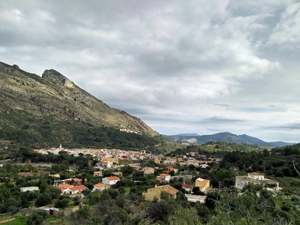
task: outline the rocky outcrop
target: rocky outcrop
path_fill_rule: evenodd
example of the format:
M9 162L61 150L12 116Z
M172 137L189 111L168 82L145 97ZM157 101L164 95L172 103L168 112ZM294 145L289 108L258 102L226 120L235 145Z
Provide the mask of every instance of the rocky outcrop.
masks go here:
M66 87L70 88L74 88L74 86L73 82L72 82L67 78L58 72L52 69L48 70L45 70L42 76L42 78L47 79L51 79L61 84Z
M44 117L51 118L53 122L66 121L69 123L83 123L92 126L104 126L128 130L136 133L143 134L158 135L149 126L139 119L120 110L111 108L107 105L90 94L77 86L66 77L53 69L47 70L43 73L42 77L22 70L16 65L12 66L0 62L0 115L4 123L17 127L24 123L20 121L17 124L16 120L22 120L22 117L15 120L9 115L24 113L34 120L43 120Z

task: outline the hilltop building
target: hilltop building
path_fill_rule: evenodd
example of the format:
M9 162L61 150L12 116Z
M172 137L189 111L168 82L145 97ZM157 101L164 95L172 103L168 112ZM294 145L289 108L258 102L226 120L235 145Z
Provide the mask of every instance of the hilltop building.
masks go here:
M264 187L269 186L273 186L273 189L277 191L280 190L279 183L278 181L271 180L264 177L264 174L260 174L260 173L255 172L253 173L248 173L248 175L246 176L236 176L235 183L235 187L238 189L243 189L246 185L250 183L254 184L263 185Z

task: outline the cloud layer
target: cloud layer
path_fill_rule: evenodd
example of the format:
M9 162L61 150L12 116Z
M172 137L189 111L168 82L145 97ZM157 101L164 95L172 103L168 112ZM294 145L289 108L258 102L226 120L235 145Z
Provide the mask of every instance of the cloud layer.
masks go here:
M269 141L281 140L299 142L299 89L300 81L298 77L300 54L300 3L293 1L270 0L258 1L217 0L211 1L140 1L136 0L84 1L46 1L26 0L0 1L0 60L6 63L19 65L22 69L41 75L45 69L52 68L61 72L78 85L111 106L124 110L142 119L158 132L165 134L173 134L186 132L204 134L227 131L239 134L245 133Z

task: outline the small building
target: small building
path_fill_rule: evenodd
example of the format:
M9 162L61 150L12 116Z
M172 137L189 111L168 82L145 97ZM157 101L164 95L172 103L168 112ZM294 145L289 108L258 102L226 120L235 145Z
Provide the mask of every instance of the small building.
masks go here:
M101 177L102 175L102 171L95 171L93 175L93 176L97 177Z
M123 173L121 172L112 172L112 174L119 177L123 177Z
M119 180L120 182L120 178L115 176L110 176L112 177L108 177L102 178L102 183L109 185L113 185L117 183Z
M87 178L86 180L85 178L83 183L83 179L75 178L71 181L72 186L73 185L80 185L86 182L87 182Z
M168 193L169 195L169 197L176 199L177 196L176 195L179 190L169 185L157 186L156 184L154 188L147 189L147 192L142 194L144 197L146 201L152 201L156 198L159 201L161 198L161 194L163 191Z
M32 186L30 187L21 187L20 190L21 192L34 191L38 191L39 189L40 188L36 186Z
M195 187L199 187L200 191L205 192L203 193L207 194L210 187L210 180L199 178L197 179L196 179L195 183Z
M62 192L67 189L73 187L73 185L67 184L62 184L56 187L62 191Z
M278 181L271 180L264 177L264 174L261 174L256 172L254 173L248 173L248 175L246 176L236 176L235 183L235 187L238 189L243 189L244 187L245 186L250 183L254 184L263 185L264 187L273 186L273 189L276 191L280 190L279 183Z
M179 170L170 166L167 167L168 171L167 172L175 171L173 172L175 173L179 172L177 171Z
M206 168L210 166L207 164L200 164L201 169L202 168Z
M157 181L162 182L169 182L171 178L171 175L167 174L160 174L156 179Z
M139 170L141 167L136 165L130 165L131 168L135 171Z
M102 183L97 183L99 184L95 184L93 190L92 188L92 192L98 191L102 191L110 188L110 185L109 185Z
M193 186L185 183L183 185L182 183L182 188L186 191L190 193L192 192Z
M150 167L145 167L141 170L144 172L144 175L149 174L154 174L154 168Z
M185 197L186 195L188 201L191 202L205 203L205 200L207 196L193 195L189 194L185 194Z
M79 194L83 192L85 189L89 189L86 186L82 185L78 186L73 186L66 189L62 191L62 194L69 195Z
M161 164L161 159L154 159L154 163L159 164Z

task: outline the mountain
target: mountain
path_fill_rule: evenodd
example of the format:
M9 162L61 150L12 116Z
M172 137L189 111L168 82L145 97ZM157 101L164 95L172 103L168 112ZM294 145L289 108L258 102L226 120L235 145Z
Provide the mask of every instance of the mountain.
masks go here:
M180 133L182 134L177 134L177 136L188 136L186 137L191 136L199 136L199 134L195 133Z
M100 100L96 98L76 85L66 77L53 69L47 70L43 73L42 77L22 70L16 65L11 66L1 62L0 64L0 139L5 139L14 140L14 135L19 139L31 138L38 142L51 140L51 143L69 143L77 141L76 133L83 133L95 128L100 129L114 129L114 132L123 131L130 133L142 135L154 136L159 135L140 119L130 115L122 110L111 108Z
M162 135L166 138L167 138L172 141L179 142L195 144L203 144L209 142L214 142L223 141L231 143L236 143L240 144L244 143L260 145L267 145L275 147L280 147L290 145L292 145L292 143L280 142L266 142L254 137L249 136L245 134L241 135L238 135L227 132L221 132L223 133L219 133L211 135L197 135L193 136L181 135Z

